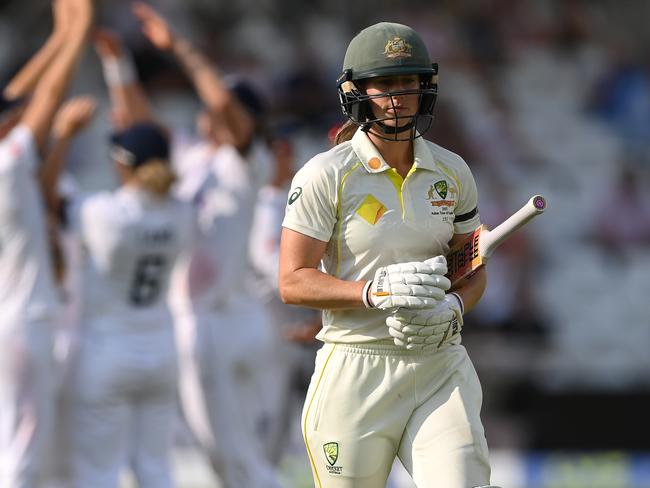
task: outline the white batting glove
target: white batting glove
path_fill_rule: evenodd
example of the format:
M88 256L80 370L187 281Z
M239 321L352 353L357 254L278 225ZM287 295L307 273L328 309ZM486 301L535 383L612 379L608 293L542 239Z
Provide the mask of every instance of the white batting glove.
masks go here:
M399 310L385 320L389 329L389 333L396 345L411 350L436 350L448 341L460 333L463 325L463 306L462 301L456 293L446 295L442 301L434 307L421 310Z
M447 272L446 260L444 256L438 256L423 262L412 262L396 264L378 268L375 273L374 279L365 284L362 296L364 303L368 308L389 309L398 307L407 309L433 307L443 299L446 291L451 287L450 280L444 276Z

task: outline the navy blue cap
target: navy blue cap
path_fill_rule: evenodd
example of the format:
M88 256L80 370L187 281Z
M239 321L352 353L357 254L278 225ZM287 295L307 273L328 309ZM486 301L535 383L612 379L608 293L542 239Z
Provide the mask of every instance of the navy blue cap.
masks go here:
M168 160L170 151L168 139L166 135L160 127L152 123L138 123L118 132L114 132L110 137L111 147L111 156L116 160L123 164L133 167L138 167L152 159Z
M251 83L237 76L229 76L225 78L225 84L237 99L252 116L257 119L263 118L266 112L266 104L259 92L254 87Z

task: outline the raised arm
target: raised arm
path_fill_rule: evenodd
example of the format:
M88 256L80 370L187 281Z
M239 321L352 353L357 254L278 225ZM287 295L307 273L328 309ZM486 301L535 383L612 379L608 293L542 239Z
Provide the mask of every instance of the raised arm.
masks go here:
M52 144L48 152L41 174L41 184L44 197L49 210L54 215L58 215L60 208L60 199L57 189L58 182L70 144L74 137L90 123L96 111L96 103L93 97L75 97L63 105L57 114L52 129Z
M145 92L141 85L131 56L116 33L107 29L99 29L94 32L93 38L96 51L102 64L105 81L108 87L112 105L113 122L119 129L128 127L137 123L151 121L153 117L149 101Z
M94 12L92 0L56 0L66 3L65 20L56 15L54 29L57 33L61 31L65 32L65 40L59 51L46 69L37 84L33 95L21 119L21 123L29 127L33 134L38 148L42 153L55 115L63 99L77 64L91 25ZM75 20L69 23L69 29L67 25L69 20Z
M248 146L254 134L255 128L255 122L253 118L232 93L225 84L216 67L199 51L187 40L180 37L175 34L166 20L157 12L147 4L140 2L135 2L133 10L135 15L141 21L143 32L155 47L162 51L172 52L177 59L192 82L200 98L212 116L221 121L228 132L230 141L234 146L241 150Z
M67 0L54 0L52 3L52 9L55 26L60 26L54 29L46 42L29 60L10 81L4 90L4 94L7 98L12 99L23 97L32 93L42 75L62 46L66 35L70 26L70 21L69 6Z

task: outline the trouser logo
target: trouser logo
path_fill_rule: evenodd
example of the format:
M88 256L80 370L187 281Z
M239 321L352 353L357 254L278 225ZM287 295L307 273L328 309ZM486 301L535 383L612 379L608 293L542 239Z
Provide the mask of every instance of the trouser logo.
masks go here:
M332 466L335 464L338 458L338 443L334 442L330 442L325 444L324 444L323 448L325 453L325 456L329 464Z
M327 470L330 474L341 474L343 467L334 466L338 460L339 450L339 446L337 442L330 442L323 445L323 447L326 459L329 464L330 465L326 466Z

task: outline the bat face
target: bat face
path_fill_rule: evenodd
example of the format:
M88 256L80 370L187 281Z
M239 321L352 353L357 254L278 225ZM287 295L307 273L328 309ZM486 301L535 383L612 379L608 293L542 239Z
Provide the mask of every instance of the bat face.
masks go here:
M480 235L484 230L484 226L482 225L466 238L452 247L446 257L447 261L448 271L447 276L452 283L452 290L457 288L474 274L485 262L479 251Z

